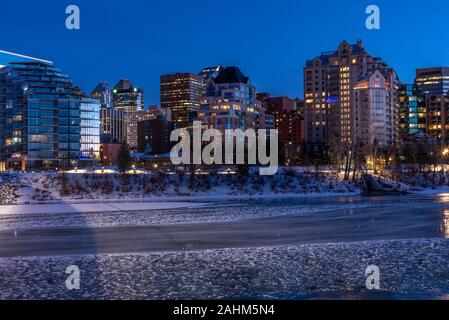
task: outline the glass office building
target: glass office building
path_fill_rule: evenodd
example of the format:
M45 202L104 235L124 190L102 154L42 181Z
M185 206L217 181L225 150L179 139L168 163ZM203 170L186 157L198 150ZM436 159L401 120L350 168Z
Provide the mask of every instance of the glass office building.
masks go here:
M100 104L98 100L94 99L82 98L80 105L80 166L94 166L99 164L100 158Z
M67 168L79 166L81 145L81 108L83 96L79 88L75 87L69 77L56 68L52 62L2 51L0 55L0 95L0 160L2 169L8 169L25 170L29 168Z
M399 98L400 114L400 130L402 138L405 138L409 135L414 135L421 132L426 132L427 118L426 120L427 114L425 104L425 98L418 96L417 89L416 85L412 84L404 84L399 87L398 94Z

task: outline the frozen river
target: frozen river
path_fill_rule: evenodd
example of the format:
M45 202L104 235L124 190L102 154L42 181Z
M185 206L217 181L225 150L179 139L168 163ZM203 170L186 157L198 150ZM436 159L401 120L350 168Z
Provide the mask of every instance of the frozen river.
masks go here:
M28 215L24 209L19 213L0 214L0 299L320 299L324 298L339 299L449 299L449 195L416 196L382 198L342 197L308 199L202 202L201 206L185 202L181 208L172 204L163 206L164 210L136 210L122 203L126 211L117 210L118 206L107 204L116 210L86 213L75 210L59 213L38 211ZM367 292L365 269L372 265L378 266L381 273L381 291ZM72 265L79 267L81 274L81 290L69 291L66 287L66 268Z
M116 211L83 213L69 212L59 213L12 214L0 215L0 257L30 256L71 255L197 250L230 248L240 248L384 240L439 238L449 237L449 195L423 196L414 196L402 197L376 197L372 198L352 197L341 197L306 199L212 202L203 207L177 208L164 210Z

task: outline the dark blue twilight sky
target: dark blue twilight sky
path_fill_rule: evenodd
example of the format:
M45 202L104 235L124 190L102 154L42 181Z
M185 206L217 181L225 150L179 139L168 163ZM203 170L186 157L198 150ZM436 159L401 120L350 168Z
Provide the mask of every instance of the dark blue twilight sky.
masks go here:
M102 79L113 85L121 78L129 78L135 85L145 88L145 105L159 103L159 74L174 72L199 72L202 67L219 64L239 66L245 74L249 75L259 91L268 91L275 95L302 96L302 69L306 59L312 58L323 51L335 49L342 39L354 42L359 38L363 40L367 49L372 55L380 56L397 70L402 81L413 81L415 68L449 64L449 35L448 30L449 2L442 0L419 1L415 0L335 1L325 0L314 1L292 0L228 0L224 1L202 0L130 0L126 1L76 0L70 1L30 0L22 1L2 0L0 12L0 49L7 50L51 60L88 93ZM377 4L381 10L381 31L368 31L365 27L365 8L370 4ZM79 5L81 12L81 31L70 31L65 28L65 7L70 4Z

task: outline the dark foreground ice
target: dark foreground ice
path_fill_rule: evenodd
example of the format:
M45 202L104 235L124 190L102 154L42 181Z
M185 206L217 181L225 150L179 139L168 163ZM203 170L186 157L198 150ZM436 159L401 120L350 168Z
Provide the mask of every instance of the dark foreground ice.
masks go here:
M108 255L68 257L39 257L0 259L0 298L5 299L297 299L324 298L339 299L343 298L396 299L432 298L443 299L449 297L449 240L429 240L378 241L341 244L311 245L248 249L223 249L188 252L175 252L143 254ZM65 286L65 268L69 265L77 265L81 270L81 286L79 291L68 291ZM371 265L380 267L381 291L369 292L365 287L365 269Z

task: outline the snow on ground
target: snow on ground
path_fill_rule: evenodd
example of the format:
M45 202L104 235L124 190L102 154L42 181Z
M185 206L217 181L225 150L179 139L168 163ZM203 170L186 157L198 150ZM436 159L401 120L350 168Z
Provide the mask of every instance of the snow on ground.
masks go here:
M413 194L422 195L437 195L441 194L442 195L447 194L445 195L449 194L449 186L447 187L439 187L428 189L424 189L420 191L414 191Z
M8 181L7 188L16 195L3 200L0 193L0 204L55 203L72 201L77 202L97 200L106 201L115 200L146 200L166 198L187 199L198 198L215 198L279 196L301 196L306 197L327 194L327 195L360 193L359 189L353 184L349 182L342 182L337 175L329 173L300 173L293 171L286 171L275 176L265 177L254 175L247 176L231 175L197 175L183 174L167 175L161 174L129 175L125 176L117 174L68 174L62 175L54 173L17 173L4 175Z
M434 194L445 190L449 190L449 173L439 172L431 172L419 173L417 172L415 173L404 174L401 179L401 183L402 183L408 186L410 191L417 193Z
M362 242L358 243L273 247L250 249L230 249L184 252L169 252L149 254L142 253L115 255L9 258L0 259L0 299L202 299L301 299L311 295L326 295L337 297L363 297L367 292L365 271L368 266L375 265L380 268L381 296L387 291L407 297L449 298L449 240L403 240L396 241ZM68 291L65 286L66 268L72 264L81 269L80 290Z
M174 209L203 206L201 203L177 202L120 202L118 203L84 203L62 204L41 204L19 205L8 205L0 206L0 215L33 214L40 214L44 213L48 214L59 213L69 214L74 213L85 213L108 212L115 212L119 211L122 212L144 210L159 210Z
M18 197L19 197L16 193L17 189L15 185L13 184L2 181L0 181L0 205L15 203L16 202Z

